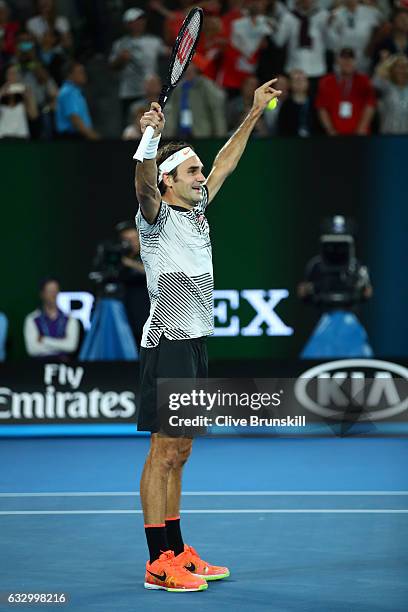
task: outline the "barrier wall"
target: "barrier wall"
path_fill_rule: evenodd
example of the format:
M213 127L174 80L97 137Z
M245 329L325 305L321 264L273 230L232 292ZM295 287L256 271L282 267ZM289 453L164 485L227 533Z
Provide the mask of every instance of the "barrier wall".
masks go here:
M366 359L349 359L329 362L286 361L216 361L210 366L210 381L195 381L192 386L183 381L162 381L158 397L162 424L172 419L199 417L192 425L191 435L204 432L211 435L326 436L359 435L408 435L408 363ZM139 404L138 364L128 362L63 364L51 363L26 363L0 366L0 437L14 436L95 435L147 435L137 431L136 421ZM201 404L191 400L181 402L181 393L187 391L189 387L203 394ZM224 391L233 391L237 398L232 404L224 402ZM176 394L165 394L169 384ZM180 429L170 429L172 435L180 435ZM268 403L261 398L268 399L266 391L273 400ZM215 400L208 401L210 394Z

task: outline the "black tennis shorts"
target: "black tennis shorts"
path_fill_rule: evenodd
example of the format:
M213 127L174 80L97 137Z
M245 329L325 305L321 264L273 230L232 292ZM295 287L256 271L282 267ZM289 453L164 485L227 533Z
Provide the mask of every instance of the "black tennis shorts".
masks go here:
M157 393L157 378L208 378L208 359L206 337L183 340L169 340L163 334L157 347L148 348L140 347L140 398L137 425L139 431L149 431L153 433L159 432L161 428L158 416Z

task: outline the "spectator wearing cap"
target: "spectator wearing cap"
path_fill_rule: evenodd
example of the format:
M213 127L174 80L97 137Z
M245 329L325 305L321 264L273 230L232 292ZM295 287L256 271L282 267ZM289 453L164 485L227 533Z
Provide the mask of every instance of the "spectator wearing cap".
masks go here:
M16 39L20 26L18 22L10 20L10 9L8 5L4 0L0 0L0 38L2 42L2 53L6 54L10 58L16 53Z
M68 361L78 349L80 334L80 324L76 319L63 313L57 306L57 297L60 290L59 282L54 278L50 277L43 280L40 284L40 308L27 315L24 322L24 335L26 350L29 356L42 359L50 359L62 361Z
M401 54L386 58L377 67L373 83L380 95L380 100L378 105L380 118L380 132L384 134L408 134L408 59L405 55Z
M356 56L356 61L357 69L362 72L368 72L370 68L370 59L366 54L366 50L373 33L380 25L384 20L383 16L378 8L359 3L359 0L344 0L344 5L339 7L333 11L330 19L329 28L330 35L334 43L333 50L337 52L344 47L349 47L354 49Z
M350 48L343 48L337 58L337 64L334 73L323 76L319 83L316 106L321 124L328 135L344 135L353 134L366 135L370 133L370 126L375 113L376 100L374 89L368 76L356 71L356 62L354 50Z
M278 119L277 133L279 136L308 137L314 134L318 131L318 123L314 106L309 89L309 81L307 76L302 70L293 70L290 75L289 80L289 95L280 105L280 109Z
M0 362L5 361L6 357L6 346L8 330L8 321L6 315L2 312L0 312Z
M98 140L101 136L94 130L86 98L82 92L82 87L87 83L87 75L84 66L77 62L71 62L66 69L66 79L61 88L58 95L55 118L56 120L56 129L58 137L62 139L77 139Z
M57 15L56 8L54 0L37 0L37 14L28 20L26 26L28 32L29 32L40 42L45 33L50 30L57 32L59 34L62 47L68 49L72 47L72 38L70 24L67 18L61 15Z
M177 137L185 139L207 137L222 137L226 135L227 131L225 109L225 92L211 80L200 73L193 60L187 69L182 81L174 91L166 108L166 123L163 136L169 138Z
M145 33L146 25L146 18L143 10L136 8L130 8L123 14L123 21L127 30L127 34L116 41L113 45L109 60L111 67L119 72L119 95L122 105L122 119L125 126L128 120L128 112L132 103L143 100L144 95L143 86L145 78L150 74L158 74L158 60L160 55L168 55L170 51L159 37Z

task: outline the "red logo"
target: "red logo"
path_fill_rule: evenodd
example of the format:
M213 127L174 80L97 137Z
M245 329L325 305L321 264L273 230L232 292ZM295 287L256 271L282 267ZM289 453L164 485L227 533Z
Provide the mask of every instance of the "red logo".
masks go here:
M181 64L183 64L192 47L194 42L193 38L188 30L186 30L181 41L177 54L177 57Z

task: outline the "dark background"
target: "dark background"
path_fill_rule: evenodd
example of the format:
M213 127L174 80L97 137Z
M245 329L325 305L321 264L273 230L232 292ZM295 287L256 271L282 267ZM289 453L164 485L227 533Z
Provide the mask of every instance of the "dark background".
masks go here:
M296 284L301 280L306 262L317 252L320 221L328 215L341 214L354 217L358 226L357 254L370 269L375 296L362 310L362 319L367 328L376 356L401 357L408 355L408 332L406 320L407 289L408 187L405 165L408 155L408 137L341 138L299 139L251 141L237 169L208 209L214 253L215 285L216 289L289 289L289 297L278 305L276 312L296 332L291 337L217 337L210 340L210 354L213 359L292 358L297 357L318 316L312 308L301 304L295 296ZM0 146L2 229L0 247L1 263L0 310L5 311L10 323L10 358L17 359L25 356L22 334L24 316L37 306L37 287L40 277L51 274L60 277L63 290L92 290L88 276L97 243L114 236L113 226L120 220L133 218L137 207L133 184L134 163L132 159L134 144L118 142L81 143L19 143L3 142ZM208 174L213 158L224 141L208 140L194 144ZM239 313L242 323L246 325L256 313L244 303Z

